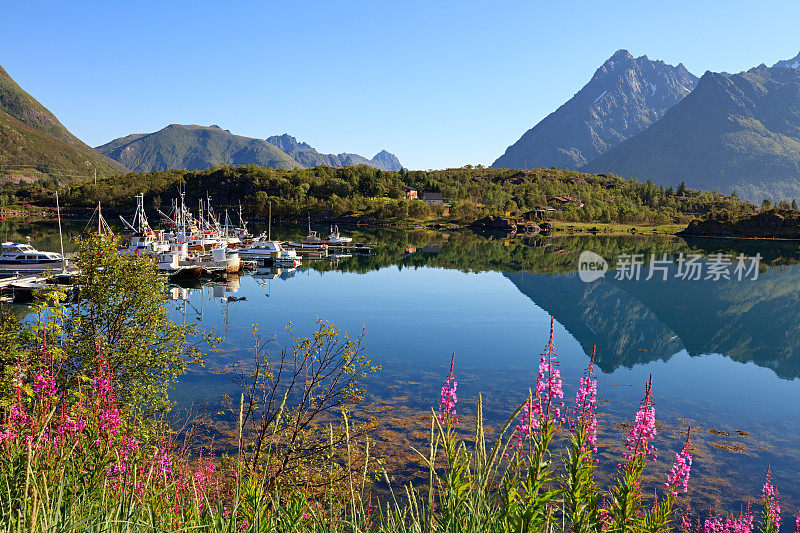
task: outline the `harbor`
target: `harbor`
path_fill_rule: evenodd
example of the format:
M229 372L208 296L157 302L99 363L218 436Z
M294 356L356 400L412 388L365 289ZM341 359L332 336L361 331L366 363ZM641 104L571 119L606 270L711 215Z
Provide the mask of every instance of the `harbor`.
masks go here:
M173 202L169 214L157 209L160 220L152 225L145 210L143 193L136 196L136 209L129 218L119 216L121 230L115 231L103 215L102 204L98 204L82 232L116 236L120 243L118 254L153 258L155 269L172 281L221 279L228 275L249 272L255 273L279 269L296 269L306 261L337 261L355 254L371 254L374 243L359 243L341 233L338 227L331 227L329 237L321 238L308 221L308 236L295 240L272 240L271 211L267 231L254 236L250 232L239 205L236 223L232 222L228 209L223 210L221 215L214 210L210 197L199 200L196 212L188 209L182 191ZM57 288L73 291L72 280L78 272L71 264L71 255L65 252L59 212L58 230L61 253L39 250L30 244L30 236L27 243L8 241L3 243L0 255L0 295L8 301L29 302L36 291Z

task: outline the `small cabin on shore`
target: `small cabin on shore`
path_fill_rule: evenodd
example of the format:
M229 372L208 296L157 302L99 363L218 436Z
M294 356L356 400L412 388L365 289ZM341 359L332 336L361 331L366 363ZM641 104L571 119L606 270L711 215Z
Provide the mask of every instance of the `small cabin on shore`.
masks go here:
M424 192L422 199L429 205L441 205L444 203L443 196L440 192Z
M418 199L418 190L412 187L409 187L404 185L403 184L402 189L407 200Z
M550 204L554 204L558 206L563 208L570 204L574 204L578 207L582 207L585 205L576 198L571 196L552 196L547 198L547 202Z

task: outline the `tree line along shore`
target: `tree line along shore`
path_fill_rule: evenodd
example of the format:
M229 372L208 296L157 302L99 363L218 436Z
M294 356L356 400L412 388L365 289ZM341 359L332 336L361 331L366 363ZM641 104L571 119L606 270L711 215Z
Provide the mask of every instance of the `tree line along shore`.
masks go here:
M547 169L510 170L468 166L454 169L421 171L383 171L365 165L339 168L321 166L309 169L279 169L246 165L238 167L219 166L203 171L172 170L147 173L132 173L101 179L67 183L45 178L32 183L6 184L0 194L0 205L6 214L52 213L55 207L55 190L59 191L60 204L65 213L77 216L101 202L105 210L127 212L135 204L134 195L144 192L147 208L166 208L182 189L189 203L210 196L217 209L241 207L246 217L266 218L270 203L275 220L313 220L323 222L405 226L443 224L467 225L486 217L582 224L657 226L685 226L695 218L736 219L756 213L760 208L733 195L689 189L682 184L666 187L607 174L588 174L571 170Z

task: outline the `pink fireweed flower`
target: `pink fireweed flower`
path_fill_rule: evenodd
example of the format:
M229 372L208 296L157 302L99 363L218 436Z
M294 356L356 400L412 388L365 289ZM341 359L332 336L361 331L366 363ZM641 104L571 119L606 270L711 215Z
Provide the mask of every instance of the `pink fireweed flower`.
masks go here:
M92 382L92 390L95 398L102 400L111 400L113 397L113 381L110 375L101 375L94 378Z
M593 363L594 365L596 347L593 347L590 363L585 375L580 381L578 390L576 394L575 405L573 412L575 419L570 421L570 431L575 432L582 428L586 435L586 446L590 447L592 451L597 452L597 425L598 425L596 412L597 404L597 381L594 376Z
M665 487L673 497L677 497L679 489L685 493L688 489L688 483L692 462L692 456L688 451L690 430L692 426L688 426L686 443L680 452L676 453L676 457L674 463L665 483Z
M725 525L722 519L718 517L709 517L704 520L703 529L703 533L721 533L725 532Z
M139 450L139 441L132 438L124 438L118 449L118 461L108 469L106 473L107 477L121 478L125 478L129 471L129 465L133 457Z
M11 404L10 409L10 420L12 428L18 428L16 429L27 427L30 423L30 417L20 402Z
M154 467L154 471L157 476L161 477L172 473L173 459L167 450L159 447L155 447L152 458Z
M536 401L530 403L526 403L523 407L520 421L516 427L515 432L512 437L516 442L509 443L509 447L514 447L521 451L525 442L531 434L538 434L540 427L541 413L539 405Z
M536 395L539 400L543 423L552 420L556 420L563 423L564 402L555 402L564 397L560 372L557 367L558 365L554 342L554 320L551 316L549 341L540 359L538 377L536 387Z
M738 517L734 516L729 516L725 518L717 517L709 517L704 520L702 528L698 530L704 533L752 533L753 529L753 517L749 514L740 514ZM688 532L692 529L686 529Z
M631 460L638 456L645 457L650 454L655 461L656 455L656 449L650 442L657 434L655 422L655 408L653 407L651 391L652 385L652 373L646 388L646 394L636 415L635 422L629 433L629 437L626 440L626 446L629 452L622 455L627 460Z
M115 401L113 389L113 381L111 375L101 375L94 378L92 382L92 393L98 407L98 419L100 432L109 442L111 437L118 434L118 429L121 424L120 414L119 410L115 405Z
M8 445L7 443L15 436L12 432L11 427L7 427L0 430L0 448L5 449Z
M47 371L43 372L41 371L36 373L35 378L34 376L33 391L38 395L46 397L52 397L56 392L56 387L54 378Z
M800 516L799 514L796 518L794 532L792 533L799 533L800 531Z
M557 355L555 351L554 336L554 320L551 316L550 333L549 340L540 359L535 393L532 394L531 402L523 406L521 417L513 436L514 442L509 443L509 447L522 451L525 441L532 435L537 435L542 426L554 422L563 423L565 419L564 401L558 401L563 398L562 378L557 367Z
M447 378L444 382L441 390L439 412L437 416L440 423L443 424L451 420L455 425L459 422L456 416L457 392L457 382L453 373L454 365L454 352L451 358L451 363L450 372Z
M206 498L206 493L210 485L215 482L214 474L216 467L215 463L209 462L206 466L202 466L202 458L201 456L199 466L193 477L194 481L194 487L198 495L197 502L197 510L201 512Z
M115 407L109 407L105 408L101 408L98 413L99 429L101 434L105 436L109 439L118 434L118 429L121 423L119 410Z
M768 468L764 485L763 484L762 493L763 499L769 522L775 527L776 531L778 531L780 526L779 520L780 516L779 493L772 483L771 467L768 464Z

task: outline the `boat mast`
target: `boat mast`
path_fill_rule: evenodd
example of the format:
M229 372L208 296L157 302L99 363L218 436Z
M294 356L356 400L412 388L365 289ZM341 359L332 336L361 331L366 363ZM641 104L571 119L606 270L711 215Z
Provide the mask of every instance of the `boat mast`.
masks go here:
M268 226L268 240L271 241L271 201L269 201L269 207Z
M62 228L61 224L60 211L60 207L58 195L58 191L56 189L56 202L59 233L60 247L61 251L62 261L62 271L66 271L66 266L64 254L63 239Z

